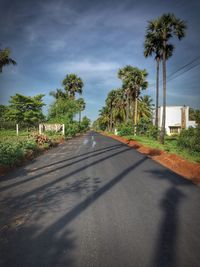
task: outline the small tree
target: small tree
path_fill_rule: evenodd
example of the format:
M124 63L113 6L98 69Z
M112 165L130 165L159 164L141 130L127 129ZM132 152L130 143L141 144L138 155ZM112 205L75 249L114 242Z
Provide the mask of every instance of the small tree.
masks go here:
M90 119L85 116L84 116L81 123L81 127L83 130L84 131L89 130L90 124L91 123Z
M32 126L36 126L37 124L38 123L44 119L44 116L42 111L42 107L45 105L42 99L45 96L42 94L40 94L33 97L21 95L22 94L16 94L15 96L11 96L9 109L7 113L7 117L12 121L15 121L16 123L20 123L28 127Z

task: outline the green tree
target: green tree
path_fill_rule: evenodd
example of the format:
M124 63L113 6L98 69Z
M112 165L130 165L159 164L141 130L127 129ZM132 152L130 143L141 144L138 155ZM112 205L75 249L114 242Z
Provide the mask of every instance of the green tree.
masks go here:
M67 74L62 83L66 92L67 93L68 93L70 98L73 99L75 99L75 95L76 93L81 94L82 94L83 87L84 85L82 79L75 74Z
M5 122L7 119L7 114L9 109L8 106L2 105L0 105L0 121L1 121Z
M10 57L11 52L9 48L3 48L5 49L0 49L0 72L2 72L3 67L7 65L11 65L9 64L15 65L17 64L15 60Z
M162 43L163 50L162 54L163 76L163 108L162 121L162 125L160 135L160 141L163 145L164 143L165 130L166 110L166 71L167 51L167 47L171 38L176 37L180 40L185 36L186 26L186 22L178 18L176 18L174 14L168 13L170 14L164 14L154 21L157 21L151 25L150 29L153 35L158 36L160 40Z
M44 116L42 111L42 107L45 105L42 98L45 96L42 94L37 95L32 97L19 94L14 95L16 96L11 96L9 108L7 115L8 119L10 120L28 127L33 126L35 126L44 119Z
M89 130L90 124L91 122L89 118L86 117L88 116L84 116L81 123L81 129L82 127L83 131L85 131Z
M50 107L48 113L48 119L51 121L57 122L61 123L72 122L73 120L74 115L78 112L78 106L77 101L70 99L64 99L60 97L57 99L56 99Z

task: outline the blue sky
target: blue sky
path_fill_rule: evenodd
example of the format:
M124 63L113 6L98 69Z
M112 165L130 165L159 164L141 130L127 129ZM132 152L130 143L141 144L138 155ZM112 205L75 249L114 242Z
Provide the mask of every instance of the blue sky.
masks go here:
M128 64L142 68L146 68L149 74L148 79L150 85L155 83L155 62L153 58L145 59L143 53L144 34L148 21L166 12L172 12L188 23L187 36L180 42L174 42L176 48L173 56L168 62L168 74L172 73L185 64L199 56L200 46L199 28L200 22L199 12L200 8L200 2L196 0L184 1L165 0L139 1L132 0L114 1L104 0L100 1L94 0L83 0L33 1L25 0L11 1L0 0L1 7L0 12L0 41L1 47L10 47L12 51L12 57L17 61L18 65L5 67L0 77L1 104L7 104L10 96L19 93L27 95L33 95L41 93L45 94L46 109L53 100L49 95L50 91L61 87L61 83L65 75L69 73L75 73L83 79L85 86L83 96L86 101L86 107L85 114L93 120L98 116L98 110L103 106L107 94L110 90L121 86L121 82L117 77L118 69ZM198 66L190 71L171 81L167 85L167 105L180 105L184 104L200 109L200 67ZM155 98L155 90L152 86L145 92Z

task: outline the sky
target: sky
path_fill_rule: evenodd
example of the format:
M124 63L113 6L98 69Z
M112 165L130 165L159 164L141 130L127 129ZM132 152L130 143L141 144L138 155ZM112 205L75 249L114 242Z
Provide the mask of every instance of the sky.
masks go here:
M186 21L187 27L186 37L180 41L172 40L175 47L174 56L167 61L167 74L171 74L200 55L200 37L199 32L200 18L199 14L200 6L200 1L196 0L122 0L59 0L55 1L7 0L0 0L0 48L9 47L12 51L11 57L17 61L17 66L6 66L0 76L0 104L8 104L9 97L17 93L32 96L40 93L45 94L44 100L46 104L45 113L54 99L49 95L50 91L62 87L61 83L67 73L75 73L82 78L84 83L83 96L86 102L86 109L84 113L92 120L97 118L99 109L103 106L106 97L109 91L121 87L121 81L117 78L118 69L128 65L132 65L148 71L149 88L144 92L155 100L155 61L153 57L147 59L143 57L144 43L144 37L148 21L169 12ZM167 105L188 105L194 108L200 108L200 68L200 58L195 62L199 65L167 83ZM161 103L162 93L159 98Z

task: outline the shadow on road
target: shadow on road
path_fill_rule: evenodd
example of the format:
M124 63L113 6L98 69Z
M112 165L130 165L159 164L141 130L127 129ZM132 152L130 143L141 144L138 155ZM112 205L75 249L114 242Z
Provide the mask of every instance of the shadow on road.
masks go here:
M179 246L180 248L179 239L179 231L180 227L179 214L179 210L181 205L184 200L188 198L183 192L182 187L188 186L197 187L189 181L176 174L169 170L156 170L146 171L152 174L152 178L160 180L165 180L169 181L169 186L160 201L160 208L162 212L162 216L158 231L157 240L155 246L153 259L149 266L154 267L175 267L180 266L177 260L178 255L177 254Z
M93 154L85 157L82 157L84 155L88 155L85 153L76 157L71 157L73 158L68 159L58 162L54 163L57 164L63 163L65 162L78 157L81 157L81 158L77 160L67 164L65 164L55 168L54 167L54 164L47 165L42 167L35 170L34 171L34 172L39 170L40 169L44 169L49 167L53 167L51 170L48 170L37 175L32 176L29 178L27 178L23 179L23 177L19 176L20 181L12 183L12 184L0 187L0 192L2 192L10 188L24 184L36 179L40 178L45 175L49 174L62 169L65 168L69 167L82 161L108 152L111 151L125 147L126 149L127 150L128 150L126 146L124 145L114 145L116 146L108 147L101 150L104 150L99 152L98 150L90 152L87 153L89 154ZM28 172L23 172L23 176L25 176L27 173ZM116 153L112 154L115 155Z
M16 266L16 261L20 267L29 266L38 266L36 267L45 266L51 267L60 266L73 266L74 264L71 254L76 245L76 238L72 230L70 230L70 223L88 208L92 204L110 190L123 179L132 171L145 162L147 158L143 156L142 158L108 182L100 187L100 178L98 177L93 178L93 187L88 189L88 181L89 177L85 177L82 182L84 184L80 184L81 181L65 189L64 195L68 193L78 193L79 190L88 190L89 195L76 205L63 216L49 226L42 230L34 226L27 226L24 223L23 228L9 227L3 231L3 234L0 242L2 246L0 266L10 266L8 267ZM29 192L23 196L12 198L9 200L18 204L13 206L14 210L18 207L24 213L30 209L37 210L38 216L42 209L42 205L46 209L48 209L47 201L53 204L57 197L61 198L61 192L56 187L48 199L41 199L40 204L41 205L39 209L35 209L38 201L27 197L36 193L33 191ZM51 184L51 183L36 189L46 191ZM87 168L97 163L99 161L94 161L94 162L84 167ZM99 160L101 161L112 156L111 155ZM57 182L67 177L62 177L55 182ZM121 154L127 150L124 150L120 152ZM26 202L25 206L22 205Z

